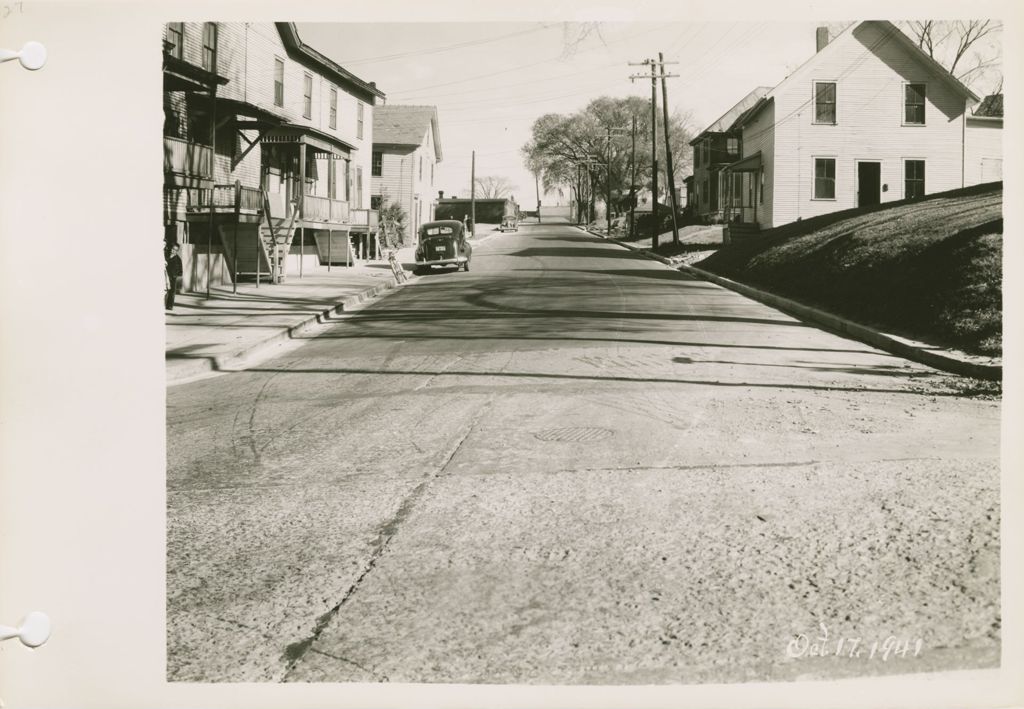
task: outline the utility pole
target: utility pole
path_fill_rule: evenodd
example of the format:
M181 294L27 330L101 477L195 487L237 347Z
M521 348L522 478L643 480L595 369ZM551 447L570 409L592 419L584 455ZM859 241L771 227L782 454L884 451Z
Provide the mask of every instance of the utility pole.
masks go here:
M672 210L673 244L679 244L679 233L677 221L677 215L678 209L669 132L669 118L667 102L667 96L666 79L677 77L676 73L668 76L665 72L665 62L663 58L663 54L658 52L662 89L663 121L666 149L667 171Z
M470 235L475 236L475 150L472 151L471 168L471 222Z
M655 70L655 62L651 58L639 63L628 63L632 66L648 66L651 74L630 75L631 80L647 78L651 79L651 115L652 163L652 250L658 250L658 212L657 189L658 172L656 151L657 147L657 81L658 75Z
M539 173L535 171L535 184L537 199L537 216L538 224L542 223L541 222L541 217L540 213L541 209L541 200L539 190Z
M606 232L607 236L611 237L611 222L612 218L611 207L611 146L612 130L610 127L606 129L607 133L606 140Z
M580 224L582 217L582 181L581 164L577 162L577 171L575 188L576 196L576 223Z
M611 230L611 145L612 138L622 136L625 130L624 128L612 128L608 127L606 131L606 217L609 234Z
M632 139L631 162L630 205L630 225L629 230L630 238L635 238L635 206L636 162L635 158L636 152L636 131L637 123L635 114L632 118Z
M651 64L651 101L652 143L652 250L656 252L659 245L659 229L657 188L658 182L658 166L656 153L657 133L657 122L656 118L657 112L656 80L653 65L653 60L648 60Z

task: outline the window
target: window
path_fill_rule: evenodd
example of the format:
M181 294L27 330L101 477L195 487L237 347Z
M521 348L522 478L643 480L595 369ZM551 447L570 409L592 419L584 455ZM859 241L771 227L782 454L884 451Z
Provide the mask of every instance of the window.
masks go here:
M435 163L431 163L430 168L431 166L431 174L430 183L432 187L434 183Z
M905 188L904 195L905 199L916 199L924 196L925 192L925 160L905 160Z
M168 23L167 28L167 42L169 46L167 50L168 54L179 59L183 59L183 45L184 23L178 22L176 23Z
M705 140L702 144L702 149L703 153L702 158L702 163L706 165L709 164L709 141Z
M383 159L382 152L378 151L374 151L372 154L371 169L371 176L378 177L382 176L382 165Z
M419 161L419 176L418 178L421 182L423 178L423 158L424 157L420 156Z
M304 77L303 110L303 116L309 120L312 116L312 103L313 81L312 76L307 73Z
M738 156L740 152L739 147L739 138L727 138L727 151L730 156Z
M364 134L364 104L359 103L357 107L357 138L362 139Z
M815 165L814 192L814 199L835 199L835 164L836 162L834 158L815 158Z
M815 82L815 103L814 122L821 124L836 124L836 109L837 105L836 96L836 83L832 82Z
M371 195L370 209L375 210L380 210L382 207L382 203L383 195Z
M760 171L760 182L759 203L762 204L764 203L765 179L765 173L762 167Z
M925 101L926 89L925 84L905 84L905 99L904 124L925 125Z
M332 130L337 128L337 113L338 93L336 88L332 87L330 90L329 125Z
M284 61L279 58L275 58L274 75L274 106L284 107Z
M216 72L217 68L217 27L216 23L205 23L203 31L203 46L202 65L205 70L212 72Z
M361 166L356 166L355 168L354 201L356 205L361 207L362 203L363 185L363 175Z
M694 166L696 168L700 167L701 163L700 158L700 146L699 144L696 146L694 146L693 156Z
M701 199L706 203L708 200L709 191L708 188L708 179L704 179L701 191Z

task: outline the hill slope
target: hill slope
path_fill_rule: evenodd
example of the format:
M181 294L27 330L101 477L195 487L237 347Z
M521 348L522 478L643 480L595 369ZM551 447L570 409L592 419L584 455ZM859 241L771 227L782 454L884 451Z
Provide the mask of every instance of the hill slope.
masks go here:
M771 230L747 243L727 247L695 265L710 271L812 305L884 331L977 354L1000 356L1002 327L1002 183L993 183L929 196L925 199L827 215Z

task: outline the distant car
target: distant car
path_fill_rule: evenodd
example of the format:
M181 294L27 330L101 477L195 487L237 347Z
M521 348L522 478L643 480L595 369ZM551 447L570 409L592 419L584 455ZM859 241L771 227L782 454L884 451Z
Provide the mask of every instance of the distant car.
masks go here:
M506 213L503 218L499 228L502 233L509 231L518 231L518 224L519 220L517 214L512 214Z
M416 265L415 272L422 273L434 266L457 266L469 271L472 252L472 247L467 238L462 222L454 220L428 222L420 227L418 243L415 254Z

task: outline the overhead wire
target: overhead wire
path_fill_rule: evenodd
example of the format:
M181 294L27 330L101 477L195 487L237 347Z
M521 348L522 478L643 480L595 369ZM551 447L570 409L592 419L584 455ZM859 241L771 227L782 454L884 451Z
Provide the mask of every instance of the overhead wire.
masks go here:
M433 54L503 41L507 39L534 33L549 29L554 26L549 24L499 36L467 41L450 45L385 55L342 61L338 63L344 66L356 66L370 63L391 61L412 56L419 56Z

